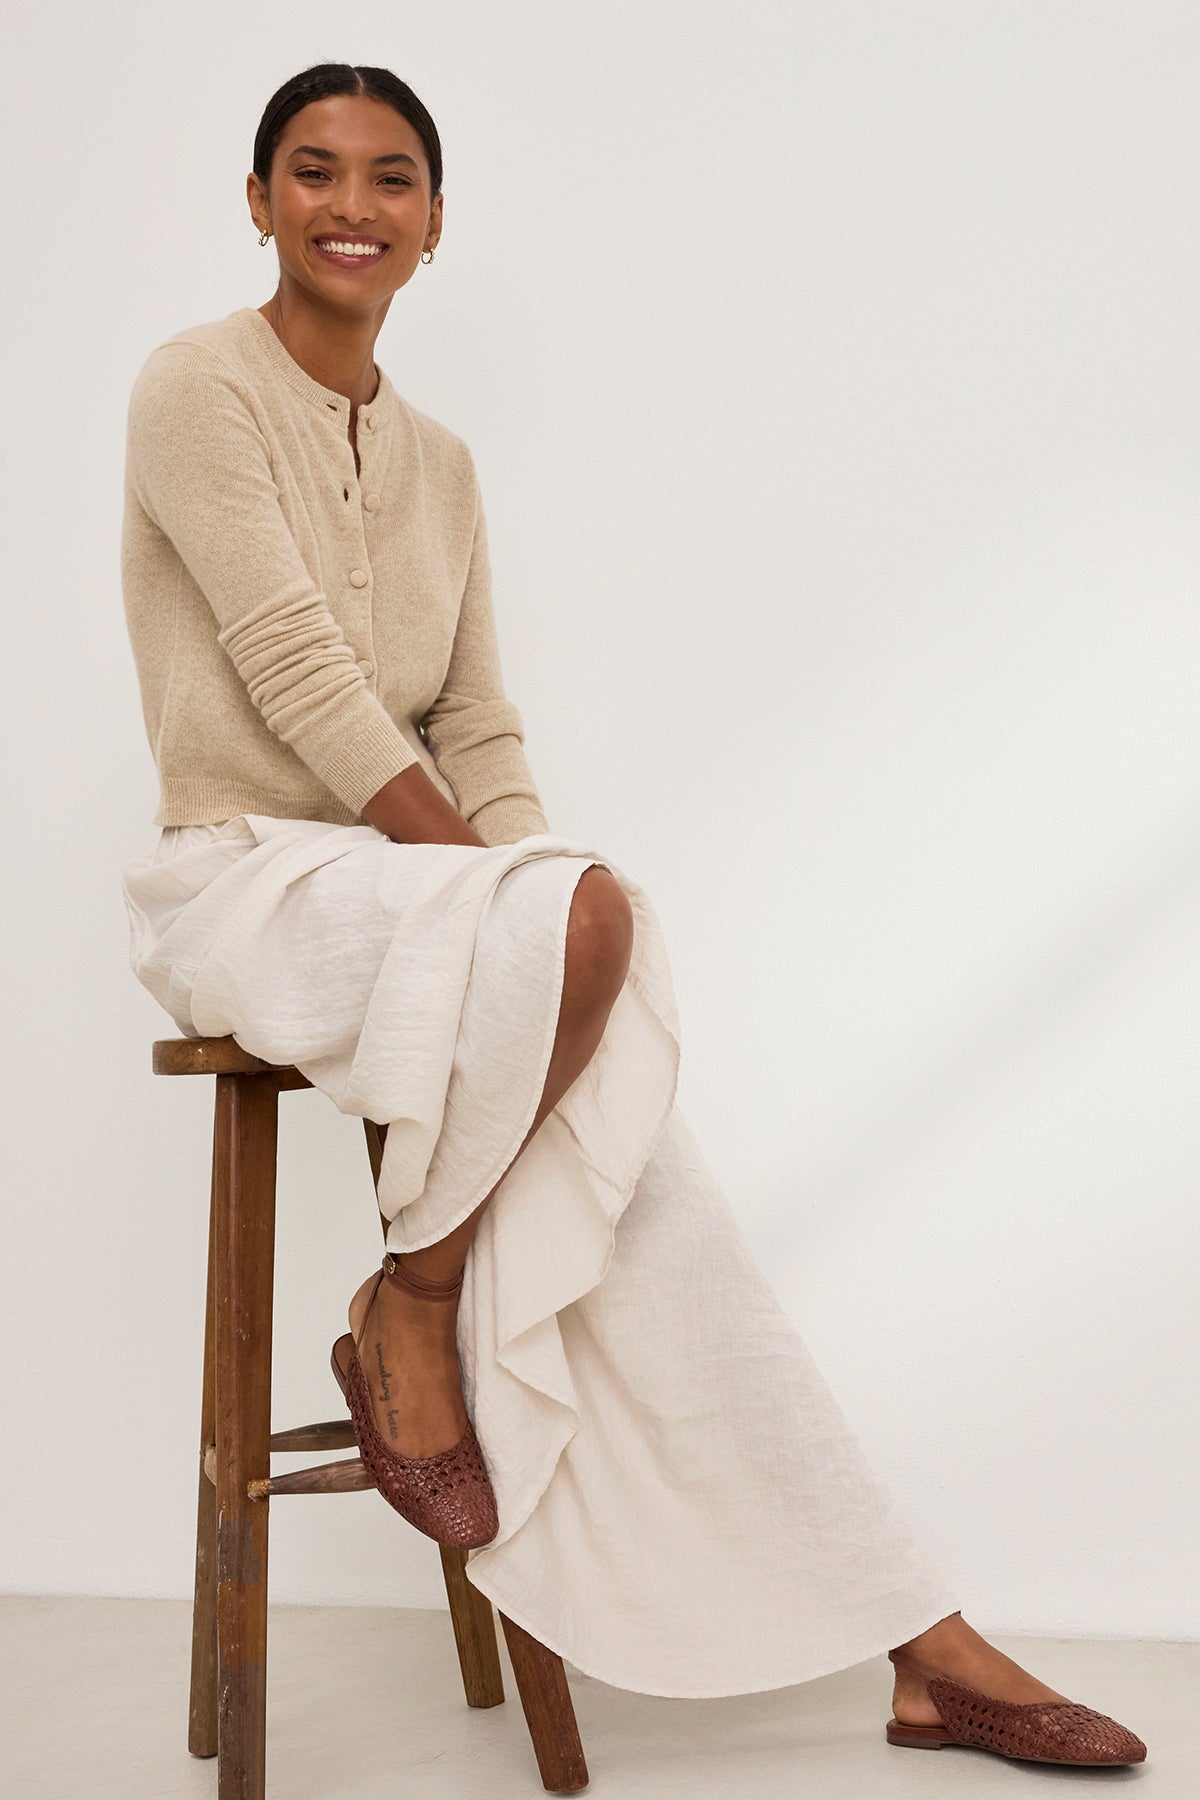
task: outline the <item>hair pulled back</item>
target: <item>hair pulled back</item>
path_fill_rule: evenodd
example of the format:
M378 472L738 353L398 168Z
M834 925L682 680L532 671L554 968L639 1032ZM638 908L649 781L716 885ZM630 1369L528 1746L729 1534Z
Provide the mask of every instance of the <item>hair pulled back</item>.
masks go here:
M289 118L310 103L336 95L365 95L390 105L411 124L420 137L430 169L431 201L441 192L443 170L440 138L432 117L414 91L391 71L384 68L336 63L319 63L306 68L281 85L267 103L254 140L253 171L266 190L275 152Z

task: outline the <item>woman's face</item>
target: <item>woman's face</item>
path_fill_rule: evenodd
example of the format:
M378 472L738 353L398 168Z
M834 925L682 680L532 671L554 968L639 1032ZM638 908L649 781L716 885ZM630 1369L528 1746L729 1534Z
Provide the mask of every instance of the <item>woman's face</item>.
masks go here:
M334 304L378 307L411 278L423 250L435 247L442 227L442 196L431 202L429 167L417 131L392 106L364 95L332 96L306 105L288 121L275 152L267 191L253 174L248 177L247 193L256 227L273 232L283 274ZM347 255L321 247L329 242L365 246Z

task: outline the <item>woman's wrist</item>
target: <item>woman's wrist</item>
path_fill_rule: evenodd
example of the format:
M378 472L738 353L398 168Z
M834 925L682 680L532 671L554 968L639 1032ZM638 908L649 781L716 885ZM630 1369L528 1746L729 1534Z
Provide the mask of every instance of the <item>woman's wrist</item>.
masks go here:
M422 768L414 764L392 777L362 808L363 820L397 842L458 844L485 847L485 841L443 796Z

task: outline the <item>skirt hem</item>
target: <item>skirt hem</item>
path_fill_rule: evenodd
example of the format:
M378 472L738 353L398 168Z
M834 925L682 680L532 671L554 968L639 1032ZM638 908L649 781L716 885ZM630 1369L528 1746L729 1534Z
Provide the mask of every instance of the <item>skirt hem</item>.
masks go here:
M467 1579L500 1611L586 1677L622 1690L665 1699L715 1699L776 1690L813 1681L873 1659L962 1609L952 1591L931 1610L928 1606L920 1608L900 1628L900 1635L874 1646L849 1655L841 1653L837 1661L804 1668L801 1672L750 1680L739 1678L737 1685L712 1688L651 1686L633 1682L592 1665L587 1655L572 1648L549 1642L540 1626L497 1594L493 1587L472 1580L470 1560L466 1567Z

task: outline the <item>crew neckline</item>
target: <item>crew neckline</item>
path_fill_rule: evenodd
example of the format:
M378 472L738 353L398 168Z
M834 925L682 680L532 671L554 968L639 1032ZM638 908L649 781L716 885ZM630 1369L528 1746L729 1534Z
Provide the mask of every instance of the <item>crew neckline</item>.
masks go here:
M348 426L351 404L347 396L318 382L301 367L286 348L270 323L256 307L242 307L231 316L244 322L264 352L269 362L292 388L327 413L336 413ZM357 408L360 421L371 420L384 409L391 396L391 385L385 372L377 362L373 362L378 382L375 397Z

